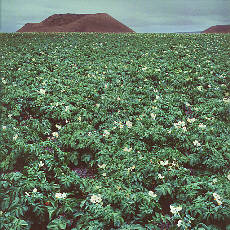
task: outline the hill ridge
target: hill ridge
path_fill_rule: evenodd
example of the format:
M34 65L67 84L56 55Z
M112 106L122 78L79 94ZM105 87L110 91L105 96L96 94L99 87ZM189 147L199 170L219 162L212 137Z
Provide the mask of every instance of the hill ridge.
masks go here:
M55 14L50 16L39 23L27 23L21 28L16 32L97 32L108 33L136 33L134 31L111 16L107 13L85 14L72 14L68 13L66 14Z

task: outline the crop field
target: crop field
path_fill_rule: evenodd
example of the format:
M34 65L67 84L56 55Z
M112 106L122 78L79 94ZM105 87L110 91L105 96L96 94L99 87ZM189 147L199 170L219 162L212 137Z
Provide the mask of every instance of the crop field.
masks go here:
M1 88L0 95L0 225L0 230L57 230L61 229L74 230L131 230L167 230L180 229L195 230L230 229L230 34L146 34L58 33L0 33L1 68L0 73Z

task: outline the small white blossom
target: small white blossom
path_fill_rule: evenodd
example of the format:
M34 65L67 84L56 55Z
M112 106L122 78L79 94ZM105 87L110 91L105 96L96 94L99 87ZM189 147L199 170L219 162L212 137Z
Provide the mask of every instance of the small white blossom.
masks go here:
M217 193L213 193L214 198L216 199L220 199L220 197Z
M128 149L126 146L123 151L130 152L132 149L132 147Z
M177 207L170 205L170 209L172 209L170 211L174 214L175 214L182 210L182 207L181 206Z
M5 130L6 128L6 126L2 126L2 129Z
M51 134L55 137L58 137L58 135L59 137L58 132L54 132Z
M230 180L230 173L227 177L228 180Z
M16 134L13 138L13 140L16 140L18 138L18 134Z
M200 125L199 123L199 128L206 128L206 125L205 125L201 123Z
M69 106L66 106L65 111L66 113L69 109Z
M160 99L160 96L156 95L156 100Z
M106 175L106 173L104 173L101 175L105 177Z
M105 169L106 165L106 164L99 165L98 163L99 168Z
M44 164L41 160L39 163L39 167L45 166L44 165Z
M101 195L92 195L90 201L93 203L98 203L102 202L102 200Z
M164 163L164 161L160 161L160 164L163 166L168 165L168 161L167 159Z
M56 193L55 196L55 198L60 199L65 199L67 195L66 193L61 194L63 193Z
M132 127L132 122L128 121L126 123L127 127L130 127L128 128Z
M120 97L117 97L118 102L120 99L121 101Z
M148 195L154 198L158 196L152 191L149 191Z
M151 112L151 116L155 121L156 115L157 114L152 113Z
M79 115L78 120L81 121L81 116L80 117Z
M37 191L36 187L35 189L34 187L33 192L36 193Z
M196 119L194 118L190 119L189 117L187 120L189 123L193 123Z
M158 174L158 178L161 179L162 179L164 178L165 177L160 174Z
M104 130L104 132L103 136L107 136L110 135L110 132L106 130Z
M56 124L56 126L55 124L56 128L61 129L62 126Z
M12 114L9 114L8 117L11 118L12 118Z
M183 131L186 132L187 131L186 127L182 127Z
M5 79L2 79L3 84L6 84L7 83Z
M202 91L203 87L201 86L197 86L197 89L200 91Z
M44 95L45 95L46 91L45 89L40 89L40 93Z
M192 143L196 146L201 146L201 144L196 140Z
M56 193L55 196L55 198L59 199L57 198L62 198L62 193Z
M63 193L62 196L63 199L65 199L67 195L66 193Z
M182 225L183 221L181 220L179 220L177 224L178 228L179 227Z
M230 98L223 98L223 102L228 103L230 103Z

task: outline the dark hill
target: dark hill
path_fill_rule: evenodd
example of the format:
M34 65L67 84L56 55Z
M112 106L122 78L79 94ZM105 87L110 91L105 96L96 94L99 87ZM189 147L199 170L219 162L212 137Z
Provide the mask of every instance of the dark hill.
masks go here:
M113 33L134 33L136 32L118 21L109 15L105 13L99 13L95 14L55 14L51 16L39 23L28 23L24 25L21 29L17 30L17 32L90 32Z
M215 25L217 26L213 26L201 32L202 33L230 33L230 25Z

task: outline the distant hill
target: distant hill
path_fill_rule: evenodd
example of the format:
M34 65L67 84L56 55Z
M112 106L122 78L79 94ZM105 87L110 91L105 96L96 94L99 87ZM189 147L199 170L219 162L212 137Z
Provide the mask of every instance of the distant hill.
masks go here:
M87 14L72 14L66 13L68 14L55 14L42 21L39 23L27 23L21 28L16 32L91 32L112 33L134 33L136 32L118 21L109 15L105 13Z
M213 26L201 32L202 33L230 33L230 25L215 25L217 26Z

